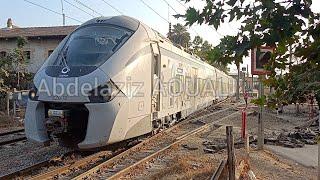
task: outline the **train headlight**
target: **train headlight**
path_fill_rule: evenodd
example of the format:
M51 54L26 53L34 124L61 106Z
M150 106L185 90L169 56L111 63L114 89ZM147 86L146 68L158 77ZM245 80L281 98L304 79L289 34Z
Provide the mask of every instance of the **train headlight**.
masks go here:
M118 87L111 81L110 81L104 85L98 87L90 92L89 96L90 102L100 103L109 102L113 100L120 91Z
M32 87L34 88L30 89L29 94L29 99L34 100L34 101L38 100L37 89L36 87Z

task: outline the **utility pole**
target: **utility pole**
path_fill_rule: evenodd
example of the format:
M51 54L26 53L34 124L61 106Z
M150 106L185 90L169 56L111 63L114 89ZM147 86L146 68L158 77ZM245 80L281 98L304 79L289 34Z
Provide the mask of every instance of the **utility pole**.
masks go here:
M248 89L250 89L249 86L250 88L249 79L249 72L248 68L249 68L247 63L247 72L246 85Z
M169 38L171 41L171 35L172 31L171 22L169 22L169 31L168 36L169 34Z
M264 105L262 105L264 104L260 105L259 109L258 122L258 150L263 150L264 142L264 124L262 116L262 112L263 112ZM262 83L263 79L263 75L260 75L259 78L259 98L261 98L264 96L264 92L263 81Z
M240 87L240 63L238 63L237 66L238 73L237 78L236 94L236 100L239 101L240 99L240 91L239 93L240 89L239 91Z
M63 26L65 26L65 16L64 11L63 0L61 0L62 16L63 20Z
M242 78L242 92L244 95L246 84L245 85L246 82L246 73L247 72L243 71Z

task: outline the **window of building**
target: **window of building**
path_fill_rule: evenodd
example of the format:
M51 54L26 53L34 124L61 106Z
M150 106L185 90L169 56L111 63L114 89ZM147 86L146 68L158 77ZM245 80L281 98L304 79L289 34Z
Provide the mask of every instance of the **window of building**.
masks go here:
M52 54L54 50L49 50L48 53L48 57Z
M23 55L25 59L26 60L30 60L31 58L31 52L29 51L25 51L24 50Z
M7 54L6 51L1 51L0 54L0 58L2 58L6 57Z

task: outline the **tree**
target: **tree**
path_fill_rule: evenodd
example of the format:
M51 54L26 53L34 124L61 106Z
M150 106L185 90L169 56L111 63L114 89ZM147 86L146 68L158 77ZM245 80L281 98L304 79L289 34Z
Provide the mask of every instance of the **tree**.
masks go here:
M18 37L17 40L17 47L15 48L10 52L8 54L6 57L0 58L0 89L4 90L5 91L9 89L14 87L19 89L20 87L21 76L23 79L26 75L26 67L28 62L27 61L24 53L23 48L27 43L27 39L24 37ZM28 78L31 76L27 74Z
M320 45L319 38L320 31L319 22L314 20L319 19L319 14L313 13L310 8L313 0L286 0L282 1L264 0L249 1L247 0L221 0L216 1L206 1L206 4L202 10L198 10L194 8L189 8L184 16L188 25L205 23L213 26L217 29L223 22L230 22L234 20L241 22L241 28L237 35L233 36L225 36L221 41L219 45L212 49L210 55L220 63L225 64L234 63L239 66L242 61L243 57L248 56L251 49L262 45L274 47L275 49L270 62L264 67L272 72L268 79L268 83L274 87L280 88L283 81L276 77L276 70L289 68L289 72L285 77L288 88L286 92L288 96L295 97L293 96L302 97L307 93L314 92L320 106L319 77L320 79L319 58L319 50ZM291 54L300 59L302 63L298 66L289 61ZM191 0L184 0L188 2Z
M216 57L210 56L210 52L211 53L213 47L212 46L207 40L203 41L203 39L199 36L195 36L195 37L192 42L191 48L192 52L196 54L198 56L204 61L205 61L215 67L225 72L227 72L227 67L226 63L225 65L217 63L215 59L214 58Z
M195 37L192 42L192 51L197 54L201 49L200 49L202 45L203 41L203 39L199 36L195 36Z
M177 23L179 24L174 25L172 30L171 37L168 37L172 42L181 46L187 49L188 49L190 45L189 43L191 38L190 39L190 34L187 30L186 27L181 24Z

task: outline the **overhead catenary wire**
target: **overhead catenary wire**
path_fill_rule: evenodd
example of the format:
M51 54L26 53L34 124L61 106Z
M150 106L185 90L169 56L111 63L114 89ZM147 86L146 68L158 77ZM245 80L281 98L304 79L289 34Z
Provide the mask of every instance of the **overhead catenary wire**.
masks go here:
M172 6L171 5L167 0L161 0L164 1L168 6L169 7L177 14L179 14L179 12ZM198 32L192 27L189 28L198 36L200 36Z
M184 5L186 4L183 4L180 0L176 0L178 3L186 9L188 8Z
M28 0L23 0L26 2L33 5L41 8L56 14L59 15L63 15L63 14L56 11L43 6L36 3L32 2ZM75 18L65 15L65 17L66 17L75 21L80 22L78 23L83 23L83 22Z
M109 3L105 0L100 0L102 1L109 6L114 10L120 14L123 15L123 12L121 11L117 8Z
M223 37L223 35L216 30L210 26L209 26L212 30L216 32L219 36ZM186 9L188 8L183 4L183 3L178 0L176 0L178 3ZM179 14L174 8L170 5L171 8L178 14ZM168 4L167 0L162 0L165 1L169 6L169 2ZM199 35L198 36L200 35L197 33L195 33Z
M167 19L162 16L155 10L150 6L143 0L140 0L141 2L156 14L161 18L168 23L170 23Z
M82 6L90 10L94 13L99 14L101 16L103 16L103 14L99 12L98 12L92 8L82 2L78 0L73 0Z
M164 1L166 3L167 3L168 6L174 11L175 11L176 14L180 14L174 9L176 8L173 8L167 0L161 0Z
M95 16L90 13L77 6L66 0L62 0L71 6L83 12L92 17L93 17Z

